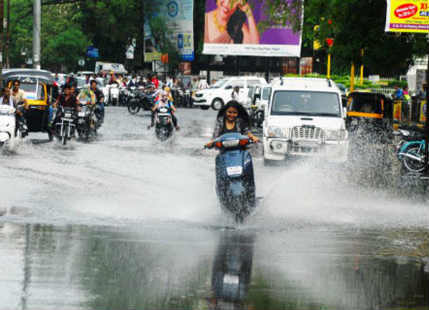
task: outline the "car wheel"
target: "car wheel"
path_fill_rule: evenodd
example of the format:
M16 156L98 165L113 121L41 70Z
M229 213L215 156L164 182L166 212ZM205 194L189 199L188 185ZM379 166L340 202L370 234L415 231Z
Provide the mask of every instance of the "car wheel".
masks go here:
M209 108L209 106L201 106L199 107L203 110L208 110Z
M222 100L218 98L217 98L212 101L212 106L211 104L212 109L216 111L220 110L223 106L224 104Z

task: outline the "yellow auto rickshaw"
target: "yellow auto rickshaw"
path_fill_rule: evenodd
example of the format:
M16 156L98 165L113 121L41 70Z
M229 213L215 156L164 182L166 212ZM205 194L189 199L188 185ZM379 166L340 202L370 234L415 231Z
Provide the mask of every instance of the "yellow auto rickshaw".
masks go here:
M389 136L393 129L393 100L383 94L373 92L361 91L356 91L349 94L347 104L347 122L346 122L349 133L352 135L358 132L360 136L365 135L368 143L379 143L384 141L387 136Z
M52 140L52 135L48 125L50 117L50 107L58 94L58 87L51 72L45 70L27 69L8 69L3 71L3 73L0 78L3 84L12 89L13 81L18 80L20 81L20 87L24 92L24 97L28 103L25 112L25 118L27 122L28 132L44 132L48 133L49 139Z

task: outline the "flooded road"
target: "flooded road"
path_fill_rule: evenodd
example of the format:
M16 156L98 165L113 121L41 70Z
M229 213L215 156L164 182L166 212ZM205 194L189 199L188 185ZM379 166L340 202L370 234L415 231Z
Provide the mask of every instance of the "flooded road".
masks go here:
M33 135L13 153L0 156L0 309L290 309L429 309L429 208L426 202L401 197L391 191L358 185L341 166L322 166L318 163L298 163L282 167L264 167L260 147L253 149L257 195L262 198L257 211L245 224L237 226L219 210L214 189L214 158L217 152L203 150L202 146L211 136L215 115L213 111L179 109L180 130L173 141L165 144L157 142L152 131L146 130L151 118L140 114L132 117L124 108L109 107L106 113L106 120L97 140L90 143L73 142L65 148L55 143L42 143L43 135Z

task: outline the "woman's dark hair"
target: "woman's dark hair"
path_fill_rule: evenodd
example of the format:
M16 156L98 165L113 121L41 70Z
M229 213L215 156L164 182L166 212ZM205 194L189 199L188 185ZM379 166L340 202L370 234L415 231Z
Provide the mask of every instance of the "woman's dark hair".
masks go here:
M243 37L244 35L242 29L243 24L246 22L246 14L238 8L231 16L227 24L227 31L229 35L233 40L234 44L239 44L243 43Z
M218 113L217 118L224 118L226 115L226 110L231 107L234 107L238 112L238 118L241 118L243 122L247 125L250 125L250 119L247 110L238 102L234 100L231 100L220 109Z
M15 83L19 83L17 84L20 85L20 81L17 79L14 80L12 85L15 86Z

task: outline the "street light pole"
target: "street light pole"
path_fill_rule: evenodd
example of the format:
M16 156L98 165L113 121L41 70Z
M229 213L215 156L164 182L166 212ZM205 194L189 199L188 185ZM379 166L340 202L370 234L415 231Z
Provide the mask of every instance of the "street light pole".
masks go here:
M40 41L41 19L41 0L33 0L33 54L33 67L36 69L40 69Z
M427 49L428 55L427 53L428 61L427 59L426 80L426 91L425 89L426 97L426 110L425 117L426 115L425 130L425 173L427 177L429 174L429 121L429 34L427 37Z
M4 36L3 38L4 32L3 26L4 12L4 0L0 0L0 40L0 73L2 72L3 66L3 48Z
M10 0L7 0L7 8L6 27L6 42L5 55L5 59L6 67L9 68L10 68L9 50L10 44Z

